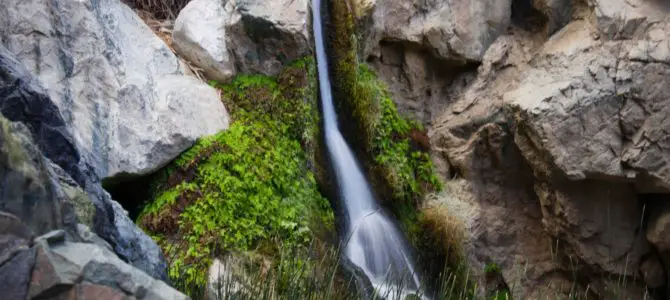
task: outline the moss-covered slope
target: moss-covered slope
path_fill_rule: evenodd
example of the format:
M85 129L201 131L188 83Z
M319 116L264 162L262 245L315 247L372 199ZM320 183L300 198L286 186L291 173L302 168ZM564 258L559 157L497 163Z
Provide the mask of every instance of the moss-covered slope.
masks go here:
M242 75L229 84L218 87L234 121L228 130L201 140L160 173L156 180L153 200L145 207L137 222L159 242L170 263L169 277L184 289L201 288L206 282L205 273L213 257L228 251L254 251L270 257L279 255L279 248L285 249L305 247L320 233L332 231L333 215L328 202L320 193L309 163L313 160L318 129L318 111L314 87L314 63L308 59L290 65L276 78Z

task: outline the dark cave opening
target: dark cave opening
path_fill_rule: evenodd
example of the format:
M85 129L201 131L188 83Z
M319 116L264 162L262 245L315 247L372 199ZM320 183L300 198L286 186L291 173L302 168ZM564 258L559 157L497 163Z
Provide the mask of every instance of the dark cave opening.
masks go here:
M512 14L511 16L512 20L512 24L523 29L531 31L535 31L545 25L548 21L545 15L534 7L532 0L514 0L512 3Z
M103 182L103 186L107 192L111 195L113 200L119 202L128 213L130 218L135 221L148 201L151 200L152 192L151 184L154 177L152 173L152 175L141 176L112 181L107 181Z

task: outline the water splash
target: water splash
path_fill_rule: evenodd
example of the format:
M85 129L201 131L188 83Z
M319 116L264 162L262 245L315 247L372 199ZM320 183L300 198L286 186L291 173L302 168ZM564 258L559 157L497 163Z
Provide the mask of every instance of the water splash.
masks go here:
M312 0L313 26L317 58L318 73L323 113L326 145L336 177L339 195L343 202L348 222L345 249L345 256L361 269L370 280L378 294L390 299L403 299L405 295L418 293L420 287L420 282L408 253L409 249L403 236L393 223L381 210L372 193L369 185L351 149L347 144L338 128L337 118L333 102L331 84L328 71L328 63L325 48L321 15L321 0Z

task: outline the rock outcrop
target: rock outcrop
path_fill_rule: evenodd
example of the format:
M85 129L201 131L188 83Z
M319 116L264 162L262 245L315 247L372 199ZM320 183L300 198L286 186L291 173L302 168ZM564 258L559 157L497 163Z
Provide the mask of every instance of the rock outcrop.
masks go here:
M189 3L178 16L173 34L174 47L181 56L203 70L206 77L225 83L238 73L258 73L272 76L277 75L284 65L311 53L309 19L309 0L286 0L276 1L242 0L235 1L219 0L194 0Z
M454 98L460 92L459 88L468 84L474 72L472 65L482 61L485 52L490 46L508 27L511 21L511 1L462 1L458 0L442 1L417 1L381 0L369 1L353 1L359 18L359 29L361 37L360 55L366 59L383 80L387 82L390 90L394 95L394 101L401 112L409 115L429 126L447 104L446 99Z
M91 163L82 155L59 110L37 78L33 77L15 57L0 45L0 113L10 121L23 124L21 126L3 121L3 155L8 158L2 162L3 184L1 188L1 208L19 217L30 226L35 234L42 234L58 228L64 228L71 232L75 231L77 220L91 226L95 232L111 244L114 250L121 258L156 278L167 279L165 260L155 242L137 228L120 206L103 189ZM64 214L61 205L65 205L70 213Z
M33 143L33 134L23 123L11 122L0 116L0 179L3 183L0 189L0 237L0 286L6 299L124 299L128 297L139 299L188 299L186 297L163 282L124 262L114 253L110 245L88 229L87 225L77 224L78 220L89 218L77 193L69 193L66 181L60 179L66 173L42 155L37 145ZM149 262L154 259L151 250L138 243L138 249L151 251L144 254ZM164 267L160 271L153 265L153 272L165 272Z
M364 30L365 40L363 47L363 56L368 56L373 53L380 50L380 41L396 42L415 45L425 49L435 57L441 60L457 62L474 61L481 61L485 52L498 36L506 30L511 20L511 1L494 1L490 0L474 1L462 1L456 0L411 2L396 0L376 0L374 1L356 1L359 13L365 14L369 23Z
M1 0L0 5L0 42L12 53L35 75L60 111L65 123L62 129L72 132L73 139L63 146L79 148L82 156L93 166L92 170L102 179L132 175L144 175L156 171L193 144L196 139L204 135L210 135L227 128L228 122L226 111L213 88L183 75L183 69L175 55L142 21L129 7L117 0L85 1L37 1Z
M666 234L667 206L650 201L652 196L665 200L670 193L668 165L667 124L668 79L670 74L670 44L668 10L663 4L650 1L606 1L592 1L594 12L559 29L546 43L517 28L500 37L488 50L474 80L466 86L458 96L450 99L442 115L436 119L430 134L435 159L446 177L463 177L469 187L461 195L465 202L473 202L482 208L481 216L476 220L477 228L487 229L469 238L471 243L479 243L469 259L476 267L490 261L502 267L502 275L516 298L545 294L548 286L551 294L569 292L573 283L599 298L623 297L642 298L646 288L653 289L667 286L668 238ZM521 261L529 267L522 281L510 270L512 261ZM627 285L619 286L608 278L626 278ZM487 239L490 231L506 239ZM502 227L497 225L501 219L508 220ZM504 181L512 175L514 180Z
M35 238L30 231L17 217L0 211L0 218L5 226L0 229L0 239L3 246L3 255L0 260L0 286L3 290L3 297L10 299L160 299L168 300L187 299L189 298L164 283L125 263L109 250L109 246L98 240L94 242L74 241L81 238L77 235L69 235L63 230L52 231ZM90 234L86 226L80 225L80 234Z

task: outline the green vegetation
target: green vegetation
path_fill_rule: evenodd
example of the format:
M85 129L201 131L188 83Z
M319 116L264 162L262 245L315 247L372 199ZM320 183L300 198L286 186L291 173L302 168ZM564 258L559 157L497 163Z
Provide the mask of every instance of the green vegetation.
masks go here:
M388 192L386 196L391 201L390 205L407 229L411 232L417 220L417 206L428 193L441 190L442 186L435 174L431 159L424 149L428 143L425 131L420 124L400 115L392 101L387 88L365 64L359 63L356 53L357 45L354 17L350 11L351 4L346 1L331 1L331 5L333 29L330 38L335 73L334 92L336 103L340 112L353 126L344 130L357 133L349 136L367 157L366 167L378 191Z
M196 294L206 283L205 273L213 257L229 251L255 252L273 261L284 251L302 251L320 237L333 231L333 215L328 202L320 193L314 176L308 167L308 162L314 155L318 125L318 117L313 86L313 62L304 59L288 67L276 78L241 75L230 84L219 86L234 121L227 131L202 139L161 172L155 181L153 200L145 206L138 220L141 226L155 237L170 262L169 276L181 290ZM309 264L306 254L300 263Z

